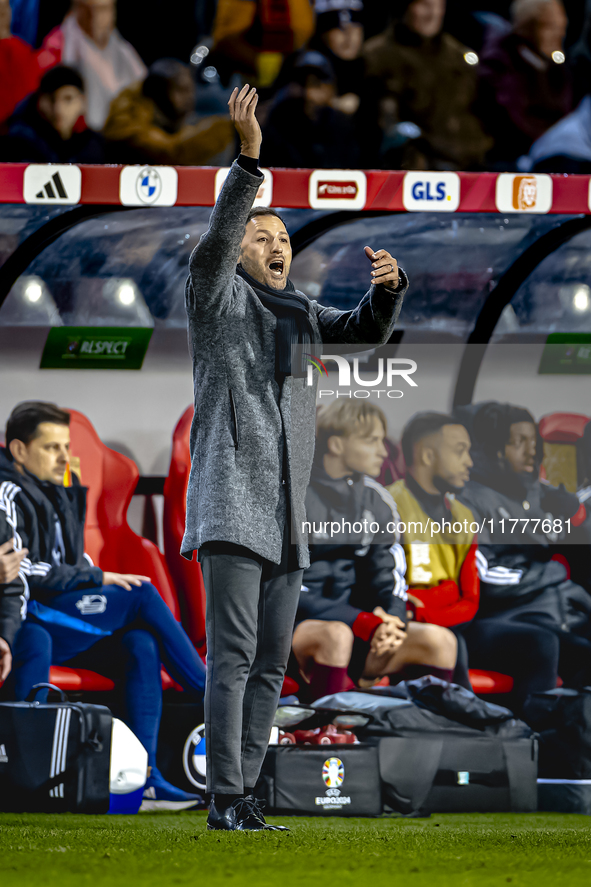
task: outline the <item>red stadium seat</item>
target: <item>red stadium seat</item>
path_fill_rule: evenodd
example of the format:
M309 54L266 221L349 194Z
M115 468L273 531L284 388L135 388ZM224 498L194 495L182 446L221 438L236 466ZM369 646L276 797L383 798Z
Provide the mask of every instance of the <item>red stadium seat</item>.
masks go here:
M85 532L85 548L97 566L111 571L149 576L178 621L180 613L179 603L162 554L154 544L136 534L128 525L126 515L139 475L137 467L131 459L109 448L101 441L89 420L78 411L69 410L71 417L71 454L80 464L81 482L88 487ZM111 690L115 686L111 680L87 669L73 669L61 666L52 666L50 680L62 689L94 692ZM162 688L182 690L162 668Z
M497 672L474 669L470 669L469 672L470 681L473 689L476 694L481 695L508 693L512 691L514 682L512 677Z
M51 666L50 671L50 681L64 691L93 692L104 692L114 689L114 681L90 670L69 668L65 666ZM178 690L183 690L169 675L162 667L161 672L163 690L172 688Z
M188 634L200 653L205 651L205 591L200 565L195 559L188 561L179 554L185 527L186 505L186 496L190 470L190 447L189 442L190 430L194 409L190 406L182 415L173 433L171 459L169 473L164 486L164 515L163 532L165 555L169 571L173 579L183 606L184 623Z
M580 414L572 413L555 413L544 416L540 419L539 426L539 430L542 437L545 441L561 443L575 443L582 438L585 427L590 420L590 417Z
M124 573L133 573L149 576L176 618L181 616L177 597L163 556L153 543L137 535L127 524L127 511L140 474L137 467L130 458L109 448L101 441L89 420L82 414L74 410L69 410L71 417L71 454L80 460L81 481L88 489L85 540L86 550L95 563L103 569Z
M585 427L590 421L589 417L582 414L558 412L541 417L538 427L544 443L544 459L540 472L540 476L556 486L563 483L570 492L576 491L584 473L579 443L582 439Z
M85 669L76 669L63 666L52 666L50 669L50 683L54 684L64 691L93 692L102 692L114 689L114 682L110 679L100 675L98 673Z

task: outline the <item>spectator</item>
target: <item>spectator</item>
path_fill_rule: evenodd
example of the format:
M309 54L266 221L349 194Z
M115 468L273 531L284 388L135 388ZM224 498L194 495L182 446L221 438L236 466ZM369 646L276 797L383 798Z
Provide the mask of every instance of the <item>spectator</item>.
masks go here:
M475 466L470 482L460 495L481 524L477 561L481 584L480 608L475 621L465 633L470 655L479 656L479 667L498 668L499 650L516 651L519 662L526 664L526 657L536 655L539 663L536 680L530 682L529 691L551 689L555 686L560 645L559 675L570 685L586 684L591 676L591 595L569 579L565 563L553 559L557 545L568 538L566 519L571 519L571 524L581 524L586 515L575 495L538 480L542 449L534 419L527 410L507 404L486 402L461 411L466 421L471 423ZM516 632L526 632L534 627L543 631L543 637L533 638L526 655L525 634L519 639ZM513 637L511 645L501 640Z
M577 103L590 92L591 74L591 0L585 0L582 26L573 32L578 34L578 38L569 51L569 59L572 70L574 99ZM572 30L573 9L572 4L568 11L569 19L569 31Z
M227 149L234 150L235 134L231 119L218 116L205 118L197 123L192 121L195 105L195 84L189 67L176 59L162 59L152 64L144 82L131 85L113 100L103 133L110 143L110 154L117 163L167 163L183 165L216 165L215 158Z
M268 166L322 168L349 168L358 166L360 152L355 126L350 116L331 107L336 93L334 72L328 60L317 51L307 51L296 61L290 82L278 93L270 110L268 119L263 131L261 163Z
M539 172L577 174L591 174L591 94L587 94L574 111L556 123L534 142L527 158L527 164L523 161L522 168Z
M12 642L13 669L4 692L20 701L25 699L34 684L48 681L50 664L62 664L95 670L125 685L125 719L148 752L150 771L145 796L166 810L194 806L201 798L186 793L166 782L156 767L156 749L162 702L160 670L163 659L171 675L191 693L193 700L202 700L206 671L191 642L147 577L109 572L96 568L84 553L84 523L87 491L76 482L67 488L62 485L69 458L69 414L54 405L40 402L26 402L14 408L6 427L6 450L0 449L0 544L10 540L18 551L24 543L29 550L12 585L18 583L23 604L21 615L27 617ZM7 585L0 589L6 597Z
M496 140L488 159L498 169L516 169L515 163L520 156L527 155L532 143L572 109L572 97L568 67L564 64L563 43L567 25L566 15L561 0L515 0L511 7L512 29L508 34L493 35L483 49L481 59L481 103L483 119Z
M0 156L2 160L51 163L63 162L84 163L101 163L105 161L103 139L101 135L87 128L84 117L85 107L84 83L75 69L59 65L47 72L43 77L37 91L20 105L7 124L8 132L6 137L0 141Z
M78 69L85 83L87 98L86 119L90 127L100 131L103 127L108 114L110 102L129 84L146 76L146 68L136 51L119 33L115 26L116 10L116 0L72 0L72 8L60 26L52 30L44 41L38 56L41 68L45 70L58 64L72 65Z
M10 0L0 0L0 83L2 87L0 91L0 125L9 118L18 104L27 96L36 89L39 83L40 74L35 51L25 42L21 38L11 34L11 20L12 16Z
M233 72L239 72L260 89L272 86L280 71L285 58L305 46L314 32L314 14L310 0L218 0L213 30L213 51L209 62L217 68L223 83L227 83Z
M383 33L367 41L363 51L366 68L366 79L364 97L368 134L373 129L372 136L377 163L381 166L399 166L406 169L428 169L449 170L482 168L486 152L491 144L473 110L477 94L477 70L472 55L451 35L442 31L446 5L445 0L406 0L395 5L399 15ZM376 120L379 124L379 132L375 130Z
M386 674L409 679L429 673L450 681L456 660L456 640L446 628L406 622L405 556L394 525L399 520L392 497L376 480L387 452L384 447L387 420L379 407L360 402L337 401L321 409L318 415L316 455L306 499L311 565L305 570L292 648L312 700L347 688L352 681L365 687Z
M310 45L310 49L316 49L328 59L334 72L336 94L332 103L333 107L346 113L353 114L358 111L364 72L364 64L361 54L364 36L362 0L316 0L316 30Z

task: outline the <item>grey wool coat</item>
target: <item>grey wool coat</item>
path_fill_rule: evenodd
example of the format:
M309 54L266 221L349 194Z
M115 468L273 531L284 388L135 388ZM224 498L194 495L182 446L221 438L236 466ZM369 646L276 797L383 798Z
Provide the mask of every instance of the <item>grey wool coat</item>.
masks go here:
M192 463L187 493L186 526L180 554L190 559L194 550L209 541L225 541L241 545L278 565L281 559L283 529L286 518L292 520L292 543L296 543L300 569L310 566L307 539L302 527L305 517L305 497L314 453L316 386L307 386L306 379L286 376L281 392L275 379L275 315L264 307L252 288L236 272L247 216L262 180L234 162L210 217L209 228L191 254L185 293L190 347L192 352L195 407L190 439ZM408 283L402 271L402 284L395 293L379 285L372 287L353 311L340 311L309 299L309 317L317 343L385 343L391 336ZM283 448L286 452L287 484L282 486Z

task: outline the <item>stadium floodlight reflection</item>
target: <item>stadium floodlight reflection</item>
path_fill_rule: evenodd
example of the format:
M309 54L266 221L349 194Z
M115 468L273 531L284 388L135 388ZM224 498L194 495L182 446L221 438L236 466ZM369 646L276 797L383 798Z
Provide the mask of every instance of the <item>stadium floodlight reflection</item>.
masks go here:
M130 305L134 302L136 297L135 292L133 285L125 283L121 284L118 290L118 296L119 300L122 304L127 306Z
M573 306L576 311L583 312L589 310L590 304L590 300L589 296L590 290L587 285L580 285L574 294L573 299Z
M41 298L43 294L43 289L40 283L35 280L32 280L25 285L24 292L25 298L32 303L37 303Z

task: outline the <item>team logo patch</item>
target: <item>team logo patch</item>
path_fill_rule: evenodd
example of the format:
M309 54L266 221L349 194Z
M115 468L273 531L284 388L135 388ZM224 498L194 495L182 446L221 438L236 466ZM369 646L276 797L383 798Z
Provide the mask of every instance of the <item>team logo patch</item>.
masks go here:
M452 212L457 210L460 202L460 178L456 172L424 172L414 171L405 173L403 185L403 196L402 200L404 207L408 211Z
M88 594L83 596L80 600L76 602L75 606L80 611L81 615L97 615L105 612L107 605L107 596L100 594Z
M44 164L29 164L25 170L23 184L23 196L26 203L33 204L76 204L80 201L82 176L80 168L72 165Z
M156 169L149 167L145 167L137 178L136 185L137 196L142 203L150 204L156 202L162 191L162 181L160 175Z
M345 771L344 764L339 758L331 757L324 762L322 773L322 777L324 782L329 789L340 787L344 781Z
M322 770L322 778L327 788L324 796L319 796L315 797L315 806L321 807L326 812L341 810L344 806L350 806L352 801L350 796L344 796L339 789L344 780L345 774L345 768L342 760L336 757L332 757L325 760Z
M183 754L183 764L185 775L191 784L203 791L206 789L206 751L205 726L203 723L190 733L185 743Z
M359 210L364 208L367 195L367 180L364 172L357 170L316 170L310 174L308 189L308 196L310 207L317 209L354 209Z
M545 213L549 212L552 206L553 186L551 176L544 174L518 174L504 173L497 176L495 197L498 210L502 212L522 212Z
M175 168L166 166L156 167L146 165L142 167L134 166L124 167L121 172L119 186L120 198L122 205L141 206L171 206L175 204L178 192L178 174Z

